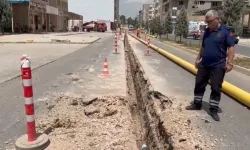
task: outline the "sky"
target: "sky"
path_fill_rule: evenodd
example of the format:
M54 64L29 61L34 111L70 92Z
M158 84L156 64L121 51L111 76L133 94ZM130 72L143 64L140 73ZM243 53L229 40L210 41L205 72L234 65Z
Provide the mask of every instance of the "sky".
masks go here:
M77 13L83 16L83 20L86 21L96 20L98 19L105 20L109 20L113 21L114 19L114 0L68 0L69 6L69 11L76 13ZM120 0L120 15L124 15L127 17L135 17L138 13L138 12L141 8L143 3L153 3L153 0ZM139 3L134 3L137 2Z

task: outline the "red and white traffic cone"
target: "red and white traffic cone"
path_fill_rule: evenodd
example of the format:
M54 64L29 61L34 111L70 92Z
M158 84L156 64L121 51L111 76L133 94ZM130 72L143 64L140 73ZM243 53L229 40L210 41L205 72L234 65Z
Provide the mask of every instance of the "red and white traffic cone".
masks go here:
M104 60L104 65L103 70L101 76L110 76L108 68L108 61L106 57Z
M147 49L147 51L145 55L148 56L150 56L150 52L149 54L150 48L150 38L148 38Z
M117 37L117 34L115 34L115 38L114 49L114 53L112 54L119 54L118 51Z
M27 134L22 136L18 139L17 140L15 144L16 145L16 149L20 149L24 150L29 149L38 149L36 148L44 149L48 147L50 143L48 136L44 134L38 134L36 133L35 122L34 111L33 94L32 79L31 68L31 64L29 59L25 55L20 59L22 64L21 63L22 82L24 93L25 102L26 118ZM36 143L38 144L33 144Z

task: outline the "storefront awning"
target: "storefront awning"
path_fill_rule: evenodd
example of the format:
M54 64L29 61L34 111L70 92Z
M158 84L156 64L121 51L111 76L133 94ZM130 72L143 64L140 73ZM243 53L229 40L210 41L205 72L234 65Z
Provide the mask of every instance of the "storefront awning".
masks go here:
M28 4L29 2L29 0L8 0L9 3L14 4Z

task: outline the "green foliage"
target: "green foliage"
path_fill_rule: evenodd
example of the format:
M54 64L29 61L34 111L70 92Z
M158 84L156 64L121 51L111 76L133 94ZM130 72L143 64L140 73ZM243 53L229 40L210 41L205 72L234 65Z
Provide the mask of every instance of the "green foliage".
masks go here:
M223 24L228 24L226 25L231 26L235 29L235 33L239 35L243 34L242 33L242 25L241 20L244 4L245 6L245 0L224 0L223 10L221 12L221 20Z
M165 20L163 34L167 34L167 38L169 33L170 35L173 31L172 22L171 12L169 11L167 16Z
M146 21L145 24L145 28L148 29L149 27L149 21Z
M137 28L139 27L139 21L136 17L132 25Z
M149 24L151 33L154 34L156 33L156 28L154 23L155 19L155 18L151 20L150 19Z
M127 23L130 25L132 25L134 22L134 20L130 17L127 19Z
M176 36L180 36L180 41L182 36L184 37L187 37L188 33L188 28L189 24L187 18L186 8L184 7L183 7L180 12L177 18L175 33Z
M0 0L0 23L5 23L11 21L12 13L11 7L10 6L8 2L6 1L8 0Z
M164 31L163 25L162 27L160 20L160 17L155 17L155 18L151 20L149 25L150 25L151 32L154 34L162 35Z
M132 19L130 16L127 20L127 24L132 25L137 28L138 26L139 28L139 24L138 19L134 18L136 19Z
M0 0L0 26L2 30L4 26L11 22L12 12L11 8L8 2L6 1L8 0ZM3 29L2 32L4 32Z
M126 17L123 15L121 15L120 18L121 24L124 24L122 25L126 24Z

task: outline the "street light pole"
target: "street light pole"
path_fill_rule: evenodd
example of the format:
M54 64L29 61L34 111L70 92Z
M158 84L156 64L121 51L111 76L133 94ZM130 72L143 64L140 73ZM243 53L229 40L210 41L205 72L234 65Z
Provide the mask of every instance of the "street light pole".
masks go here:
M134 2L132 3L140 4L140 10L138 12L139 16L138 14L139 18L138 16L138 21L140 24L140 28L142 28L141 23L140 17L140 13L139 13L141 9L141 12L143 8L141 7L143 7L143 3L139 2ZM137 13L136 14L137 16Z

